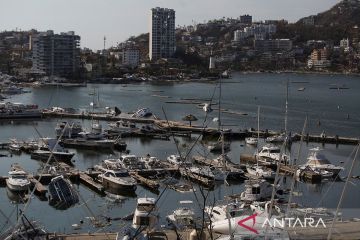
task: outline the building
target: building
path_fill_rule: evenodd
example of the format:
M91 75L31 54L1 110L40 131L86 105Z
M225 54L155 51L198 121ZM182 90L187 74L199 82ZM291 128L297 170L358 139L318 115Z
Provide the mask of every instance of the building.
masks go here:
M138 66L140 61L140 53L138 48L132 47L128 47L123 50L122 59L123 66L124 65L129 66L133 68Z
M254 48L256 51L263 52L279 52L290 51L292 48L292 41L289 39L275 39L263 40L259 40L255 39L254 42Z
M243 28L243 30L238 30L234 31L234 41L237 42L249 37L253 37L256 39L266 39L270 37L275 33L277 29L276 25L272 24L253 24L253 25Z
M72 77L75 76L78 72L80 64L80 36L74 34L74 32L72 31L65 33L56 34L52 31L45 32L41 32L32 36L30 40L32 48L32 73L50 76Z
M251 16L247 14L245 15L241 15L240 18L240 23L247 24L252 24L252 16Z
M331 66L331 62L328 59L328 50L325 48L321 48L323 49L314 49L312 52L308 61L308 68L313 68L316 70L321 70L327 68Z
M341 47L344 51L345 52L349 52L350 50L350 42L348 38L346 39L344 39L340 40L340 49Z
M315 18L314 16L310 16L305 18L302 20L302 23L305 25L314 26L315 24Z
M175 41L175 12L173 9L161 8L158 7L151 9L150 23L149 46L149 56L150 60L156 60L160 58L171 58L174 53L176 48Z

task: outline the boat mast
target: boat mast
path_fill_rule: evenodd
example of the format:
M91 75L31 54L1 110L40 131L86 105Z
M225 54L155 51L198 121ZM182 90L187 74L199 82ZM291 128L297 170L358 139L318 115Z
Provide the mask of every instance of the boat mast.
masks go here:
M256 148L257 146L257 153L258 151L259 142L260 134L260 106L258 106L257 117L257 122L258 120L257 127L257 143ZM258 158L256 154L256 159L257 165L258 167Z
M327 240L330 240L332 236L332 231L334 227L335 222L339 212L340 206L341 208L342 203L347 187L348 184L353 170L360 146L360 144L358 144L350 169L344 186L343 190L338 203L336 210L335 215L332 222L327 238Z
M287 120L288 116L288 96L289 84L289 80L287 80L286 85L286 97L285 112L285 126L284 131L285 129L285 134L287 134L287 122L288 118Z

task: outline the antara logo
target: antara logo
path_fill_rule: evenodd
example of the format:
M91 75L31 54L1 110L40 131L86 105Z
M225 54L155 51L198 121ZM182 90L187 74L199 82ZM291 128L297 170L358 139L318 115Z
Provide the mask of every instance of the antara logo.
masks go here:
M254 214L250 216L243 219L238 222L238 225L248 230L257 234L258 234L258 231L257 230L253 228L255 224L256 220L256 218L257 214ZM244 222L248 221L251 220L252 220L252 227L248 227L250 226L244 224Z

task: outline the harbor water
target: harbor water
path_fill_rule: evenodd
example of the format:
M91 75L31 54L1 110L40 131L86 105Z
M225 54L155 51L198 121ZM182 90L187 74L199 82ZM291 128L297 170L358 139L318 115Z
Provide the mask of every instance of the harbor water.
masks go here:
M289 81L288 114L288 130L294 133L301 132L306 116L308 117L307 133L314 134L338 135L342 137L360 137L360 78L355 76L300 74L234 74L232 78L222 80L221 109L227 110L221 114L221 122L227 128L237 130L257 127L257 107L261 106L260 128L279 131L285 128L286 81ZM143 107L148 107L158 118L179 121L187 114L192 114L199 119L192 124L216 127L217 122L212 120L218 116L217 108L219 89L217 82L162 82L153 83L106 85L89 84L85 87L71 88L52 87L34 88L28 93L13 96L7 101L37 104L41 108L56 106L78 109L82 111L92 110L91 102L102 107L117 107L123 112L132 112ZM94 216L102 219L123 217L134 211L136 204L136 197L158 197L158 195L141 186L136 189L136 196L127 196L123 193L123 198L118 204L95 193L82 185L75 185L81 196L79 204L66 210L57 210L34 195L25 214L28 218L37 220L50 231L66 232L107 231L118 231L132 222L114 221L100 229L89 225L89 218ZM319 207L336 208L345 181L327 181L320 184L297 182L294 201L306 207ZM55 137L54 129L57 123L67 119L43 119L38 121L0 121L0 142L7 142L11 138L26 140L30 138ZM186 153L198 136L194 134L190 139L178 137L169 141L134 138L124 139L131 154L142 156L149 154L165 161L166 156L177 153L176 142L182 153ZM347 175L352 161L351 154L356 146L310 143L303 143L298 164L305 162L309 149L318 146L324 149L327 157L332 163L342 166L346 169L339 174L343 177ZM197 192L181 193L167 188L157 204L163 218L178 207L179 200L192 200L194 209L200 214L201 208L196 199L200 197L200 191L196 185ZM25 206L20 200L14 198L6 188L0 188L0 207L3 213L10 218L0 215L0 232L16 220L16 212ZM90 150L70 150L76 152L74 166L81 170L86 170L105 159L117 156L119 152L101 152ZM36 173L43 165L39 162L31 159L29 154L13 155L0 158L0 176L6 176L12 163L18 163L29 172ZM356 216L356 212L360 207L360 196L359 179L352 178L342 205L344 213L349 213L351 217L360 217L360 213ZM230 194L240 193L244 187L242 183L217 184L208 197L209 204ZM244 141L232 141L229 155L233 162L240 163L240 154L253 154L257 148L246 145ZM207 115L198 104L182 104L178 102L189 101L208 103L211 98L214 111ZM190 153L196 155L206 153L206 147L200 141ZM297 158L299 143L293 143L291 150L291 158ZM360 175L360 163L357 159L352 175L356 176ZM291 178L284 178L279 181L285 188L289 188ZM84 220L81 230L74 230L71 224L77 224ZM80 121L84 127L90 128L90 120L73 120ZM102 122L103 128L107 129L107 122ZM209 157L216 157L210 153Z

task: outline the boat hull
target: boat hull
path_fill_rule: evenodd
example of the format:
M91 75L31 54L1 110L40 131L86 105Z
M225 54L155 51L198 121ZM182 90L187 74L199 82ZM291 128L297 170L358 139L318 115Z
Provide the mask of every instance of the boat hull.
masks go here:
M136 185L127 185L114 182L106 178L102 178L101 181L102 181L102 185L107 189L115 190L116 191L134 191L138 188L137 187Z
M28 191L29 187L30 187L30 183L25 185L18 185L12 184L9 180L9 179L6 180L6 184L8 188L8 189L14 192L24 192Z
M75 154L74 153L68 154L58 154L54 153L52 156L51 161L57 161L64 162L70 164L72 164L72 159ZM45 161L48 160L51 154L50 152L48 153L37 153L36 151L32 153L31 154L31 158L37 160L41 160Z

